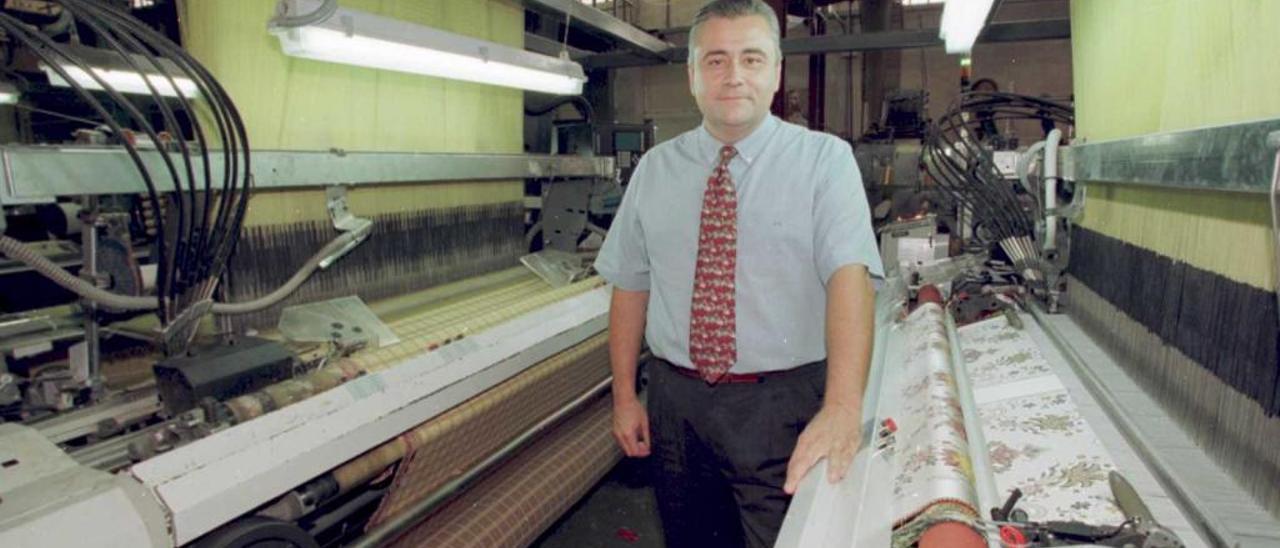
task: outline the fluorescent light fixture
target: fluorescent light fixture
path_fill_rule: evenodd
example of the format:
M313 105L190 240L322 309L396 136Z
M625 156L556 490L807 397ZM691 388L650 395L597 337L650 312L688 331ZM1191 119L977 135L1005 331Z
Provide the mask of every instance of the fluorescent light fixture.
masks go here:
M948 0L944 5L940 30L940 36L945 42L946 52L952 54L968 54L971 50L985 23L992 6L994 0Z
M0 82L0 104L4 104L8 105L17 103L20 96L20 93L16 87L10 82Z
M176 64L166 58L159 58L159 63L173 80L173 86L165 75L158 71L151 72L155 67L151 61L139 55L131 55L131 60L142 72L135 71L123 57L116 52L80 46L64 46L68 53L84 64L90 66L88 71L64 59L59 59L59 65L73 81L86 89L104 91L103 87L90 75L90 71L119 93L151 95L148 81L162 97L178 97L177 89L187 98L197 97L199 93L198 87L192 79L183 76ZM39 66L47 75L52 86L71 87L63 77L49 66L42 62Z
M509 87L559 95L580 95L586 78L581 66L569 60L552 57L360 11L339 8L329 17L316 23L293 27L270 24L269 31L277 36L285 53L295 57ZM312 13L322 4L317 0L281 0L282 12L294 15Z

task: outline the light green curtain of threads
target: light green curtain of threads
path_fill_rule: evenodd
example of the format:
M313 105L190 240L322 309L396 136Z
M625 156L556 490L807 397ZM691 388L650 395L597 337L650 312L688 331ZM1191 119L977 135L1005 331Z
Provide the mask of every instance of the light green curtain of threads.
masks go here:
M1280 19L1280 3L1272 0L1153 0L1147 1L1073 0L1071 4L1072 43L1078 138L1094 142L1160 132L1280 117L1280 70L1275 69L1280 37L1274 26ZM1264 196L1206 191L1184 191L1091 183L1083 226L1263 289L1274 289L1274 246L1269 208Z

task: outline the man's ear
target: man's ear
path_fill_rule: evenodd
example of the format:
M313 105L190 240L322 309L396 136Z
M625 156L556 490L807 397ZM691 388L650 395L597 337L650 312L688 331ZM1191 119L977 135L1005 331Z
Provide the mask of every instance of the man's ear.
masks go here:
M775 68L775 86L773 92L770 96L770 101L782 88L782 59L783 58L779 57L777 64Z
M696 95L694 90L695 82L695 70L693 64L687 64L686 69L688 80L688 84L691 95Z

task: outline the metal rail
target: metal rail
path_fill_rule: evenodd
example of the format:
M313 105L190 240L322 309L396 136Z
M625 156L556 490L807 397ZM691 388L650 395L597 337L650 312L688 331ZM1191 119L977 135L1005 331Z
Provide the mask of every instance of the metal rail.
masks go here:
M1071 145L1065 159L1070 170L1065 177L1079 181L1128 184L1172 188L1264 193L1271 192L1272 171L1275 149L1268 145L1268 135L1280 130L1280 118L1188 130L1151 134L1102 142Z
M254 152L253 165L254 187L259 190L347 185L503 180L560 177L613 177L614 158L559 155L417 153L391 152L297 151L262 150ZM112 147L0 146L0 204L49 203L61 196L143 193L146 188L136 168L123 149ZM140 152L144 162L152 173L164 172L161 153L153 150ZM222 177L223 164L219 152L210 154L211 171L214 181ZM200 158L195 158L195 171L203 170ZM159 191L171 190L160 186Z

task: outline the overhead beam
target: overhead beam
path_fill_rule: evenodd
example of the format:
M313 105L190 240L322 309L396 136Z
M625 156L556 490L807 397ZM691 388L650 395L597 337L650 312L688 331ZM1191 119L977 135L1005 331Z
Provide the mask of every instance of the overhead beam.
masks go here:
M578 0L524 0L527 6L560 15L569 17L571 25L577 23L604 34L617 41L629 49L639 54L641 58L647 58L665 61L665 53L674 47L674 45L651 35L635 27L600 10L584 4Z
M938 29L893 31L791 38L782 40L782 48L785 55L795 55L935 47L942 47L945 43L938 37ZM1033 41L1071 38L1069 19L1053 20L995 23L989 25L978 42L983 43ZM613 52L590 55L581 59L585 69L617 68L684 62L688 50L681 46L668 51L665 61L637 56L626 52Z
M565 49L569 54L570 59L574 60L578 60L594 54L595 52L570 46L566 46L560 42L532 33L526 31L524 45L526 50L545 55L554 57L558 57L561 50Z

